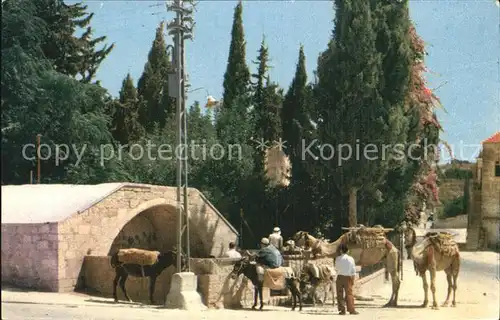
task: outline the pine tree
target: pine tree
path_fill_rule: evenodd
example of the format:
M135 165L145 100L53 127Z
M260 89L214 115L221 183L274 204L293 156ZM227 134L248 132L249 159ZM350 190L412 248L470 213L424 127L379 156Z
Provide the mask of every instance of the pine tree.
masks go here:
M138 121L138 110L139 102L137 96L137 90L129 73L122 82L122 87L119 93L119 99L113 103L114 107L111 124L112 128L111 131L115 140L124 145L128 144L132 141L138 141L144 134L144 130Z
M107 40L105 36L92 38L93 29L90 25L94 13L87 13L87 6L80 3L70 4L72 5L65 4L63 0L33 0L36 7L36 16L48 23L41 47L46 58L51 61L55 70L63 74L76 78L85 83L91 82L95 76L98 68L102 62L110 53L115 44L105 45L98 49L97 47ZM79 37L74 34L81 29L85 30Z
M137 91L141 101L139 112L139 120L142 126L151 133L156 123L160 129L164 128L168 117L174 114L174 100L168 96L168 74L171 68L171 64L166 49L166 45L163 33L165 26L162 21L156 31L156 35L141 77L139 78Z
M246 62L246 55L244 33L242 18L242 2L240 1L235 8L234 13L232 30L231 35L231 42L229 51L227 67L224 76L223 89L224 87L223 100L223 108L231 108L235 99L239 96L247 93L250 79L250 74Z

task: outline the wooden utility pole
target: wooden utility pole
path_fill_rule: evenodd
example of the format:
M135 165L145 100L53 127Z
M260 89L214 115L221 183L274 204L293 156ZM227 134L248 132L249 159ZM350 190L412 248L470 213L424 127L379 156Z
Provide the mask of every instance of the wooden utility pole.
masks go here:
M41 160L40 162L41 152L40 148L41 142L41 134L37 134L37 184L40 184L41 178Z

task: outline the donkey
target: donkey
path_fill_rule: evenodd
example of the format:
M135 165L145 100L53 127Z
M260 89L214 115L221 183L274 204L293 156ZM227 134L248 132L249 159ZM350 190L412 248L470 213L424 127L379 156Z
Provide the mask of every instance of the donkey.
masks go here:
M254 261L251 261L250 257L244 256L241 260L236 262L232 271L230 275L232 279L236 279L239 275L243 274L251 281L254 286L254 303L251 309L255 309L257 304L257 294L260 299L260 306L259 310L263 310L263 280L260 280L257 270L257 266ZM302 309L302 298L301 296L299 279L295 276L290 277L285 279L286 286L290 291L292 295L293 302L293 306L291 310L294 311L297 305L297 297L299 301L299 311L303 310Z
M335 292L336 280L337 274L335 270L332 266L324 265L319 265L317 266L311 263L307 263L303 268L300 277L300 286L301 292L305 292L308 285L310 289L309 293L312 298L313 306L315 306L317 301L317 296L316 292L318 287L323 287L324 291L324 297L320 304L325 304L327 300L328 294L330 291L332 294L332 301L335 306Z
M139 264L126 264L119 262L118 256L118 252L111 256L111 265L115 270L115 277L113 281L113 297L115 302L118 302L117 291L117 285L119 284L122 291L126 299L130 302L132 302L131 298L128 296L125 285L127 279L129 275L135 277L149 277L149 292L151 304L154 304L154 298L155 284L158 276L167 268L172 265L176 264L177 251L168 251L160 254L156 263L152 265L147 265L143 266ZM183 254L181 261L181 267L183 272L187 264L185 256Z

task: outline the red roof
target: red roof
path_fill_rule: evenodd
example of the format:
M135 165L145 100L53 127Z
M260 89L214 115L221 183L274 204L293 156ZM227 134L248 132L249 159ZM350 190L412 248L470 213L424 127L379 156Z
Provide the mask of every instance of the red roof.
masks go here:
M487 139L482 142L485 143L500 143L500 132L495 133L494 135Z

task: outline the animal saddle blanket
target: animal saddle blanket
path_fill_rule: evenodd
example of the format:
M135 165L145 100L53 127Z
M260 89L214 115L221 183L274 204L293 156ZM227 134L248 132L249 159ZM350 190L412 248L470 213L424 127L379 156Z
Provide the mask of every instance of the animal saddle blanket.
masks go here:
M286 288L286 280L291 279L295 277L295 273L292 268L288 267L280 267L272 269L259 265L257 267L257 274L260 281L263 281L263 286L272 290L281 290Z
M429 239L430 243L434 246L435 249L439 251L442 255L451 257L459 254L458 246L456 242L451 234L446 232L428 232L425 236L426 239Z
M378 248L385 249L387 245L387 240L384 229L374 228L365 228L367 227L356 230L353 230L344 235L344 242L353 247L359 247L365 249Z
M156 263L161 252L156 251L152 251L140 249L132 248L130 249L120 249L118 252L118 262L125 264L137 264L143 266L152 265Z

